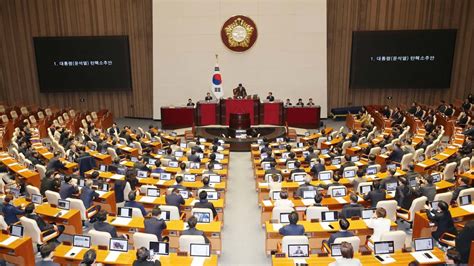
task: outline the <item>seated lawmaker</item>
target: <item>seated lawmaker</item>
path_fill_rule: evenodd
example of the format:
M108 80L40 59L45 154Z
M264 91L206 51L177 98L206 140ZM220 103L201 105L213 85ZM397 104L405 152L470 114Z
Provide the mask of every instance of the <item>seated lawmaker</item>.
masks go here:
M22 215L25 213L21 209L15 206L10 203L13 199L13 195L9 194L5 196L2 211L4 218L5 222L10 226L15 223L20 221L19 220L17 216L18 215Z
M25 217L26 217L35 221L39 228L41 232L45 232L42 236L47 236L57 232L59 233L58 237L62 234L65 229L65 225L57 225L48 223L40 216L35 213L34 212L35 208L35 204L33 203L29 203L25 208Z
M189 229L182 231L181 235L200 235L204 237L205 243L210 243L209 239L208 239L203 231L196 229L196 226L198 221L196 217L195 216L191 216L188 220L187 224L188 224Z
M156 205L152 210L151 215L152 213L152 217L148 219L145 219L144 223L144 227L145 233L152 234L156 235L158 240L158 241L162 241L162 231L166 229L167 227L166 222L161 217L161 209Z
M206 94L205 101L207 101L208 102L213 100L213 98L210 93L211 92L207 92Z
M145 247L141 247L137 249L136 254L136 260L134 261L132 266L161 266L161 262L159 260L155 260L151 258L150 257L150 251Z
M351 237L355 235L352 232L348 231L347 231L350 226L350 225L349 221L345 218L343 218L339 220L340 231L332 234L331 235L327 242L328 245L331 246L337 238L344 237Z
M437 209L432 209L426 212L428 219L436 225L436 230L432 232L432 236L437 242L439 239L443 233L449 233L455 235L458 233L454 225L453 219L450 212L448 204L443 201L439 201Z
M292 104L290 100L291 99L286 99L284 106L284 107L288 107L293 105Z
M354 259L354 251L351 243L346 242L342 242L341 245L340 250L342 257L337 259L337 260L329 264L329 266L361 266L362 264L359 259Z
M298 198L303 198L304 192L307 191L317 191L317 188L311 184L312 179L311 176L307 175L305 178L305 180L304 184L300 185L298 189L296 191L294 195L295 196L300 197Z
M269 92L267 97L266 98L269 102L273 102L275 99L273 95L272 96L272 92Z
M61 184L59 192L61 199L66 199L72 197L73 195L78 193L78 187L77 189L76 185L72 184L72 177L69 175L64 177L64 182Z
M474 221L472 220L466 223L464 227L458 234L456 237L455 242L455 248L457 252L458 250L460 257L460 263L467 264L469 260L469 256L471 251L471 242L474 241Z
M299 219L298 214L299 213L292 211L289 215L289 224L284 226L279 229L279 233L283 236L293 236L304 235L305 231L305 229L303 225L298 225L297 223Z
M181 206L185 204L185 200L184 199L180 193L178 188L173 188L172 193L167 195L166 195L165 199L166 205L176 206L178 209L179 210Z
M199 202L197 202L194 204L194 208L206 208L211 210L213 214L213 217L217 217L217 212L212 202L209 202L207 198L208 195L206 191L204 190L202 190L199 194Z
M144 218L147 214L147 212L144 207L143 204L140 203L135 201L136 197L136 195L135 191L130 191L128 195L129 201L126 202L124 206L127 207L131 208L135 208L140 209L141 212Z
M93 225L94 230L104 232L106 232L110 234L112 238L116 238L118 237L116 228L112 225L107 222L106 223L107 217L107 211L105 210L101 210L96 214L97 222Z
M316 104L314 103L312 98L309 98L309 100L307 104L307 106L313 106Z
M191 162L200 163L201 161L200 157L196 154L196 150L191 150L191 154L187 157L188 161Z
M274 207L284 206L287 207L294 207L294 203L290 200L288 198L288 192L286 191L281 191L280 194L280 199L275 200L274 205Z
M300 98L299 98L297 103L296 104L297 107L304 107L304 103L302 99Z
M381 188L380 182L379 180L375 180L373 183L373 190L368 193L364 196L364 200L366 201L370 201L371 203L372 208L374 208L376 207L378 202L386 199L386 192L385 190Z
M351 193L350 196L350 203L343 206L341 213L342 217L349 219L355 216L360 217L362 216L362 211L364 208L364 206L358 203L358 197L355 193Z
M380 207L376 209L372 218L366 221L366 223L368 227L373 229L373 233L371 237L370 238L373 242L380 241L381 239L381 235L386 232L390 232L391 220L387 218L386 217L386 210Z
M193 99L188 99L188 101L186 105L188 107L193 107L195 105L192 100Z

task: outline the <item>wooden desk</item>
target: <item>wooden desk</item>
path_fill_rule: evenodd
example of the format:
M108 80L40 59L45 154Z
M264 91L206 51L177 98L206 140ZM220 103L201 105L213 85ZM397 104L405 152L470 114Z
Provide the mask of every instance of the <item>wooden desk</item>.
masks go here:
M62 265L78 265L81 261L87 250L88 249L84 249L80 252L73 258L67 257L65 256L69 251L72 247L64 244L60 244L56 249L54 253L54 261ZM159 262L160 261L162 266L182 265L183 266L192 265L193 257L187 256L179 256L175 253L172 253L167 256L160 256ZM115 265L132 265L136 257L136 250L130 250L125 253L120 255ZM96 250L97 256L97 262L109 265L111 264L104 261L109 252L106 250L100 250L95 246L92 247L92 249ZM206 259L203 265L206 266L217 266L218 257L215 255L210 255L212 256Z
M335 258L329 256L327 257L319 257L316 255L312 255L308 258L306 258L306 263L311 266L327 265L335 261ZM389 255L397 261L395 263L389 265L407 265L415 259L410 253L403 253L400 251L398 251L393 254ZM362 265L384 265L373 256L375 255L362 255L359 253L353 255L360 260ZM295 264L293 258L276 258L273 254L272 259L272 266L294 266ZM439 263L445 263L445 255L443 251L436 247L432 252L440 261Z
M95 158L97 165L103 164L106 165L110 165L112 162L111 156L108 154L103 154L97 151L89 150L88 151L88 152L91 156Z
M446 148L446 149L432 157L421 162L416 164L414 169L416 172L423 173L427 171L431 168L440 164L447 160L447 159L458 151L458 148L457 148L453 146L450 146Z
M18 239L8 245L0 245L0 259L16 265L35 265L35 256L33 250L33 245L32 240L29 236L25 236ZM5 234L0 233L0 243L10 236Z
M413 238L427 237L431 237L432 227L434 226L430 222L426 214L426 213L417 212L415 215L413 225ZM453 207L455 208L450 207L450 211L453 219L468 220L472 219L474 217L474 213L471 213L465 210L461 207Z
M36 207L35 212L39 215L43 216L46 221L64 225L65 229L64 233L71 235L78 234L82 234L83 231L82 226L81 214L78 210L72 209L66 214L60 217L56 217L56 214L61 210L46 203Z
M299 221L298 224L303 225L305 229L305 233L309 239L310 249L317 249L322 247L322 241L329 238L331 234L340 230L338 221L330 223L333 229L326 229L322 227L321 222L313 223L309 221ZM277 244L280 243L283 236L280 235L278 230L272 225L268 220L265 224L266 238L265 248L267 255L273 250L277 250ZM361 243L365 243L366 236L371 235L374 230L368 227L367 226L363 219L358 220L354 220L350 219L350 226L347 230L354 232L354 234L361 238ZM391 227L396 229L397 224L392 222Z

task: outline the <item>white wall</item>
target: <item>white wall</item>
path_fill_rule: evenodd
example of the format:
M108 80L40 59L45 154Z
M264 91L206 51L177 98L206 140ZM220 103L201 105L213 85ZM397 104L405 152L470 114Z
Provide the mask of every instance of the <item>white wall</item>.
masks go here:
M211 88L211 78L215 61L215 54L219 54L219 63L223 79L225 97L232 96L232 89L242 82L249 94L257 94L264 99L270 90L279 99L290 98L294 103L300 96L306 101L311 96L321 107L322 117L327 117L327 51L326 0L153 0L153 87L154 119L160 119L160 106L184 104L189 97L196 101L203 98ZM223 23L233 15L242 15L250 17L256 24L258 32L257 41L251 49L241 54L228 50L221 41L220 32Z

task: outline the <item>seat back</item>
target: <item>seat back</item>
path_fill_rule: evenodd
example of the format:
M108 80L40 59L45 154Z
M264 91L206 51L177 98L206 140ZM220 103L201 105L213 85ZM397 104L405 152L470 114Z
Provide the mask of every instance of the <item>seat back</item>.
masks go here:
M381 148L379 147L374 147L370 149L369 154L369 155L373 154L375 155L379 155L381 152Z
M460 160L460 163L458 168L460 173L465 173L463 172L469 171L470 167L470 162L469 164L470 159L469 157L465 157Z
M211 222L214 219L212 210L208 208L192 208L191 213L191 215L194 215L194 213L199 212L204 213L208 213L210 217Z
M135 217L143 218L143 215L140 209L138 208L133 207L131 208L132 210L132 217L136 218Z
M170 220L180 220L180 216L178 207L169 205L160 205L159 208L160 208L162 212L166 211L170 213Z
M447 192L443 193L439 193L435 195L434 200L435 201L443 201L447 203L449 205L452 199L453 194L451 193L453 192Z
M27 193L31 196L32 195L34 194L41 195L40 190L36 187L31 185L27 185L26 188Z
M205 240L203 236L197 235L181 235L179 238L179 251L182 252L189 252L190 250L190 245L193 244L205 244Z
M418 162L419 157L422 155L423 155L424 151L424 150L425 149L421 148L419 149L418 149L415 151L413 159Z
M470 195L472 200L473 198L474 200L474 188L467 188L469 189L464 189L460 191L458 198L456 200L459 206L461 205L460 202L459 198L463 196Z
M288 246L291 245L309 245L309 241L308 237L303 235L304 236L284 236L282 239L282 252L286 254L288 254Z
M321 149L321 145L322 143L327 141L327 137L322 137L318 138L317 144L317 148L320 149Z
M46 167L40 164L36 164L35 167L38 172L39 172L40 178L41 179L43 179L45 177L46 173Z
M137 232L136 231L133 235L133 237L134 249L138 249L142 247L149 249L150 243L151 242L158 242L158 238L156 235L152 234Z
M35 220L34 220L24 216L20 218L21 225L24 227L24 235L27 236L31 237L33 244L43 244L41 237L41 232Z
M70 207L71 209L75 209L79 211L81 215L81 219L84 221L87 220L87 211L84 204L82 200L73 198L66 199L70 201Z
M113 147L108 147L107 150L108 154L111 156L112 160L116 160L114 159L118 158L118 156L115 150L116 149L111 148Z
M306 209L306 219L307 221L311 221L312 219L316 219L321 220L321 213L324 211L329 211L328 207L316 206L311 206Z
M352 142L350 141L345 141L344 143L343 141L342 148L342 154L345 154L346 153L346 149L351 147L352 146Z
M280 222L280 214L283 213L290 213L294 211L295 210L291 207L283 206L277 206L273 208L272 213L272 220L277 220L279 224Z
M6 230L8 229L8 225L6 223L4 219L4 216L2 215L0 215L0 230Z
M403 230L400 230L396 231L391 231L382 233L380 241L393 241L394 243L394 247L395 251L401 251L405 246L405 240L407 236L405 232Z
M457 164L456 162L453 162L446 164L444 171L443 169L443 174L444 180L454 180L455 176L454 178L455 171Z
M129 182L126 182L126 184L124 190L124 199L125 201L129 201L129 199L128 195L132 190L131 191L131 186Z
M378 208L380 207L385 209L386 211L386 218L390 219L393 222L395 222L397 217L397 212L396 214L397 206L397 201L395 200L382 200L384 201L379 201L376 206Z
M358 187L354 187L354 191L357 191L358 193L362 193L361 188L363 187L361 186L373 185L373 182L361 182L356 186Z
M340 237L335 239L334 242L336 244L342 243L343 242L347 242L351 244L353 248L354 252L354 254L357 254L359 250L360 242L361 242L359 237L357 236L354 236L350 237Z
M433 144L431 144L427 146L425 152L424 151L425 157L425 158L429 158L432 157L432 153L435 148L435 145Z
M410 213L410 217L409 221L412 222L414 218L416 212L420 211L420 210L424 209L424 206L427 200L427 197L425 196L421 196L423 197L419 197L414 200L413 201L409 210Z
M133 141L133 144L136 149L137 149L139 154L142 154L142 148L141 143L137 141Z
M58 200L60 199L60 194L58 192L54 192L54 191L47 190L46 192L45 190L45 195L47 199L48 203L56 205L58 204Z
M403 156L401 162L401 170L407 170L409 165L413 159L413 155L415 155L412 153L408 153L404 155Z
M109 246L109 242L111 237L110 233L101 231L97 231L93 229L91 229L88 233L88 234L91 238L91 245L98 246L98 245L103 246Z

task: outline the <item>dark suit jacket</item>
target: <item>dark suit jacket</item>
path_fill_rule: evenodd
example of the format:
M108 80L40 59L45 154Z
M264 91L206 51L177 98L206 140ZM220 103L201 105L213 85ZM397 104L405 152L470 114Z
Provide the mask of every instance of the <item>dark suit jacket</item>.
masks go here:
M426 196L429 202L433 201L435 196L437 192L436 190L436 186L433 184L428 184L421 186L419 192L421 195L422 196Z
M74 194L77 193L77 190L75 186L71 184L66 183L62 183L60 189L59 193L61 198L62 199L66 199L70 197Z
M328 240L328 242L329 246L334 243L335 239L342 237L351 237L355 235L352 232L348 231L338 231L340 232L333 233Z
M185 204L185 201L181 195L177 195L176 193L172 193L168 195L166 195L165 200L166 204L178 207L179 210L180 206Z
M54 191L55 191L55 179L46 177L41 180L41 184L40 191L43 196L45 195L45 191L49 190Z
M201 161L200 157L198 155L194 154L194 155L192 154L188 156L188 161L193 162L200 163Z
M194 208L204 208L211 209L213 214L213 217L215 217L217 216L217 212L213 204L214 203L209 202L205 199L206 200L200 200L200 202L196 202L194 206Z
M16 216L19 215L24 214L24 211L8 203L4 203L2 210L5 222L9 225L10 225L19 221L18 217Z
M48 171L51 170L55 171L59 170L63 170L68 169L63 164L58 158L54 158L50 160L46 167Z
M375 208L378 202L386 199L386 194L385 190L379 189L377 190L373 190L364 196L364 200L369 201L367 200L371 201L371 207Z
M458 197L460 192L465 189L469 188L469 186L465 185L460 186L456 187L454 191L453 190L453 194L452 201L456 201Z
M209 240L204 233L204 232L199 230L195 228L192 228L182 231L181 235L200 235L204 237L206 243L209 243Z
M246 91L244 87L238 87L234 89L233 88L233 93L234 97L246 97L247 95Z
M114 129L112 126L111 128L109 128L108 132L110 135L114 135L114 131L115 132L119 135L120 135L120 129L118 127Z
M279 233L284 236L293 236L304 235L305 231L304 226L296 224L295 225L291 224L288 224L279 229Z
M147 212L144 207L143 204L140 203L135 201L127 201L124 206L127 207L140 209L143 216L146 216Z
M96 162L94 158L94 157L87 155L79 158L78 157L78 162L80 174L82 176L84 176L84 173L96 167Z
M162 239L162 231L166 229L167 227L166 223L163 219L159 219L155 217L153 217L149 219L145 219L144 224L145 229L145 233L153 234L157 236L158 240L161 241Z
M453 222L452 217L449 211L444 212L440 212L433 214L430 210L429 212L428 210L427 215L430 221L434 222L437 226L437 227L436 231L432 232L432 235L435 240L438 240L441 235L446 232L454 234L457 232Z
M393 161L400 163L404 154L403 150L398 147L394 145L394 148L391 154L389 155L388 160Z
M354 216L362 217L362 211L364 208L365 207L360 204L356 203L355 204L351 203L352 204L347 204L343 206L341 213L342 216L348 219L353 217Z
M53 229L53 225L46 223L39 215L35 214L29 214L25 217L35 220L40 230L43 231L51 229Z
M81 191L80 199L82 200L86 209L90 208L92 205L93 200L97 199L99 196L99 194L90 188L86 187L83 187Z
M456 249L460 254L461 259L461 263L463 263L467 264L468 263L470 251L471 243L474 239L474 232L472 229L472 224L469 226L465 226L463 230L460 231L456 238L455 243L455 247ZM473 223L471 222L473 221L469 222L467 223Z
M95 223L94 226L93 226L96 231L106 232L110 233L110 234L113 238L117 238L117 231L115 227L106 222L101 222L99 221Z
M116 201L118 203L120 203L124 201L124 189L126 185L126 181L120 180L116 180L114 183L114 189Z
M311 172L316 176L320 173L318 172L325 171L325 165L320 163L316 163L316 165L315 163L311 169Z

